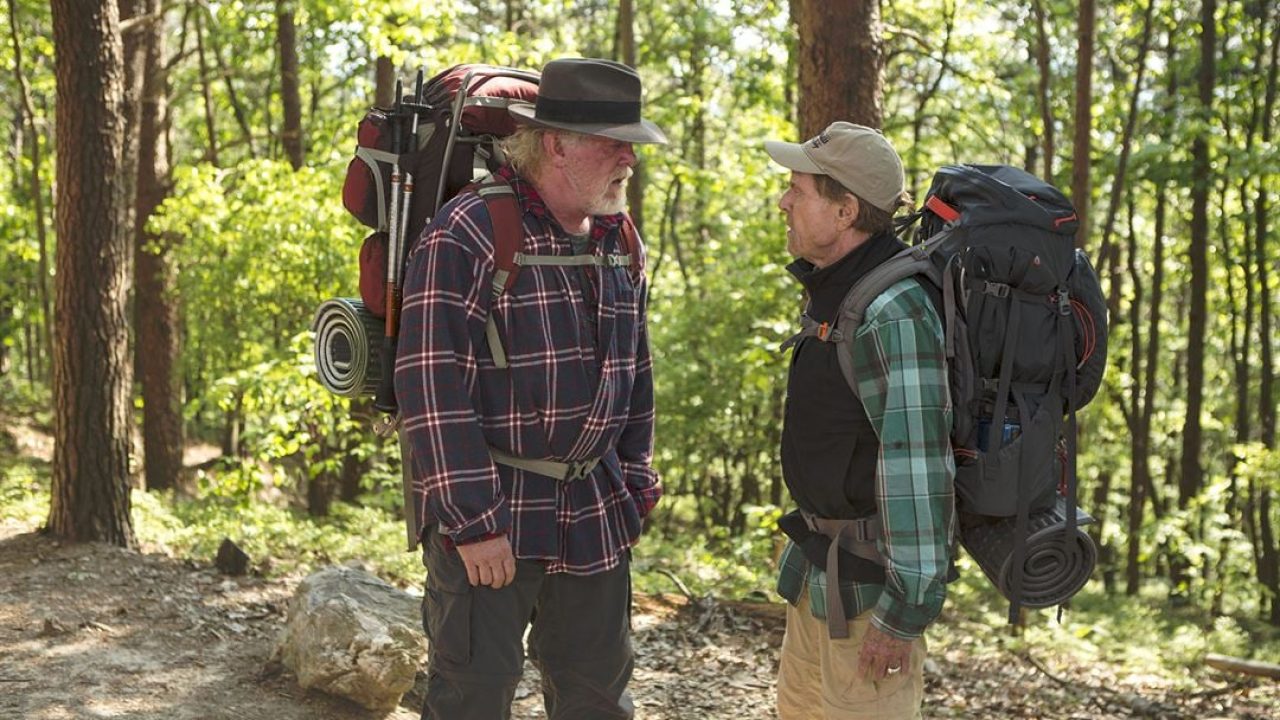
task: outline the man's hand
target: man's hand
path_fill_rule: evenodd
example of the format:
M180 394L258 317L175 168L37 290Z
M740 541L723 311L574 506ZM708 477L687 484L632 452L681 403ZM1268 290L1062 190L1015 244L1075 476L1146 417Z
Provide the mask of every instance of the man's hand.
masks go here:
M859 656L859 669L869 680L876 681L883 680L890 675L895 675L901 672L909 672L909 667L912 641L900 639L887 634L872 625L868 628Z
M508 537L504 535L500 537L471 544L458 545L457 549L466 570L469 582L472 586L483 585L498 589L514 581L516 573L515 560Z

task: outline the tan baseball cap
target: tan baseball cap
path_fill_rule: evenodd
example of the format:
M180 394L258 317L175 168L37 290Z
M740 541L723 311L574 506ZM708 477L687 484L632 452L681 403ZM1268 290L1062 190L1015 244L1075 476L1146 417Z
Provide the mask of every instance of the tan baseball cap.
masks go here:
M803 143L790 143L778 141L764 141L764 147L773 160L787 169L803 173L829 176L853 193L881 209L892 214L897 208L905 185L903 167L900 157L882 134L873 128L837 120L817 136Z

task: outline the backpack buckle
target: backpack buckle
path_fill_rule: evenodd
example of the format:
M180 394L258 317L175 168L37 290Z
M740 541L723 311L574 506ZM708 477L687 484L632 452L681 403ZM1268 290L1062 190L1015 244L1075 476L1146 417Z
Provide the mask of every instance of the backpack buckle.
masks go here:
M567 463L566 474L563 480L568 481L578 480L589 476L596 466L599 464L600 458L592 458L586 460L576 461Z
M1057 294L1058 296L1058 310L1061 315L1068 316L1072 314L1071 300L1069 290L1065 288L1060 288Z
M1010 285L1002 283L995 283L988 281L984 281L982 293L992 295L998 298L1004 298L1008 296L1010 292Z
M823 322L818 325L816 332L816 334L819 340L826 341L830 334L831 330L831 325L827 322Z

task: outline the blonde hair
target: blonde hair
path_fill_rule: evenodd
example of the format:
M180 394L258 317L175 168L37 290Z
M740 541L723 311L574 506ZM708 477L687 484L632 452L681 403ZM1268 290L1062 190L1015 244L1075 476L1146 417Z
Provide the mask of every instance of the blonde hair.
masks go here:
M524 177L535 177L540 171L546 156L543 146L543 136L552 130L548 128L520 125L516 132L501 141L501 148L506 157L506 162Z
M501 149L505 156L505 162L526 178L534 178L538 176L546 159L546 152L543 146L543 138L548 134L558 135L566 146L571 146L584 140L586 136L575 132L544 127L522 125L517 128L516 132L501 141Z

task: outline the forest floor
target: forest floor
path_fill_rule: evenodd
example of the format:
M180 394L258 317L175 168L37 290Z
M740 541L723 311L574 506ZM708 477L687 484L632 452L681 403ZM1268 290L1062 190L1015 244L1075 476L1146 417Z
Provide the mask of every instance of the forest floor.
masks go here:
M0 720L62 720L88 718L132 718L148 720L407 720L418 717L413 696L392 713L376 713L297 685L296 679L271 658L287 604L301 576L227 578L211 567L152 551L129 551L102 544L63 544L11 519L0 521ZM1207 673L1201 686L1191 690L1120 664L1082 663L1068 655L998 639L1005 631L949 611L941 621L927 669L926 716L972 718L1280 718L1280 683ZM634 617L637 663L631 689L641 720L738 720L776 717L772 707L777 658L783 629L781 604L724 602L673 595L638 595ZM543 717L535 674L530 667L518 691L514 716L520 720ZM50 450L46 437L17 437L17 451L42 455Z

